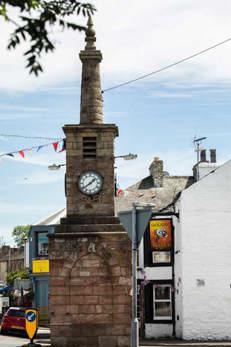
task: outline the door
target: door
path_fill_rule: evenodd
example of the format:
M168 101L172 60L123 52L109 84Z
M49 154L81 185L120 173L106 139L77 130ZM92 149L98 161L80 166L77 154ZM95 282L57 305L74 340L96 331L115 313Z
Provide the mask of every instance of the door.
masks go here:
M49 290L48 279L46 278L44 279L37 279L35 283L35 305L39 312L39 323L41 324L45 324L45 325L49 324L49 309L48 298Z

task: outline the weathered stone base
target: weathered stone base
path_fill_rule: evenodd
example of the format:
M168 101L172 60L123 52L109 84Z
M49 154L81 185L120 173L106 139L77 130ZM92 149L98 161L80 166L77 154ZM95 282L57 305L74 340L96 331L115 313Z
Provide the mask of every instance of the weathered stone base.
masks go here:
M74 233L74 224L71 224L71 231L67 233L67 225L60 225L55 233L50 239L49 249L50 257L50 301L51 339L52 347L130 347L131 301L131 245L125 232L121 231L121 225L114 224L114 231L107 231L107 225L101 225L101 232L80 232L78 224Z

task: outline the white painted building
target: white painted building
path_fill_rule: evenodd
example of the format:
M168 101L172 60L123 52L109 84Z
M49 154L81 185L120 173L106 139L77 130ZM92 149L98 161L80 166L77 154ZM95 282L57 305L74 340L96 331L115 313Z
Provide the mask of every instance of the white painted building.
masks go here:
M197 182L182 192L177 204L177 208L179 212L179 222L175 224L175 302L176 336L185 339L231 339L231 234L231 160L204 176Z
M201 340L231 340L231 251L231 160L219 167L214 163L202 162L194 167L194 174L199 180L183 190L175 201L172 214L163 210L153 215L152 220L165 222L171 218L172 228L167 231L172 233L172 249L166 252L166 248L159 249L161 254L159 264L153 257L155 245L152 240L150 225L140 246L139 279L145 278L146 285L144 289L145 303L144 324L145 338L175 337L188 340L192 339Z

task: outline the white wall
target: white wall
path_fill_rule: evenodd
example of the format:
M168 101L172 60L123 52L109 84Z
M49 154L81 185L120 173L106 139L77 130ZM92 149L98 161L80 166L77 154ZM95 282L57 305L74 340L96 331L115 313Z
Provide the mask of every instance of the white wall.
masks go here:
M171 324L156 324L146 323L145 326L145 337L148 338L153 339L162 338L167 337L165 338L172 337L173 329L173 325Z
M181 235L181 225L178 218L174 218L174 252L174 267L175 277L174 281L175 295L175 329L176 337L181 338L182 338L182 325L183 317L182 296L182 256ZM176 208L177 212L179 208L179 204L177 204Z
M182 192L180 200L181 247L180 252L181 256L181 260L180 264L176 262L176 282L178 274L182 274L181 278L183 290L182 295L182 337L185 339L216 339L218 340L231 338L231 218L231 162L229 161L214 172L203 178L198 182Z

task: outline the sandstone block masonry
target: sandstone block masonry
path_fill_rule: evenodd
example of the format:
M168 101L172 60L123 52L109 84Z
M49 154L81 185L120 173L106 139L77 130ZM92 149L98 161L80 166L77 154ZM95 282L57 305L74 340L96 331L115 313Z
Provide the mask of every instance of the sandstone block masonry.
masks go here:
M57 232L52 237L50 244L50 294L51 336L52 347L87 347L91 346L98 347L128 347L130 343L131 299L131 263L130 242L120 224L114 224L114 232L111 224L110 232L107 225L101 225L100 232L86 232L81 234L82 225L59 225ZM114 222L118 221L115 217Z
M95 124L90 126L78 125L67 125L63 128L66 135L67 146L66 157L67 166L66 169L66 190L67 216L96 215L103 216L104 215L114 216L114 139L118 134L118 128L113 124L103 124L99 125ZM81 174L82 173L89 170L93 170L100 173L103 179L103 188L99 195L89 197L81 193L78 188L78 181ZM89 138L96 138L96 154L95 158L85 159L83 157L84 148L83 150L84 139L88 139Z

